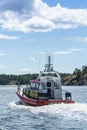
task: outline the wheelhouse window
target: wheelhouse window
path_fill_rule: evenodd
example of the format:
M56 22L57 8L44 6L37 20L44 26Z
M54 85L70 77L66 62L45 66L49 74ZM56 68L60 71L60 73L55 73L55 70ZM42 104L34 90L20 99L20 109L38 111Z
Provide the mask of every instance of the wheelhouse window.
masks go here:
M46 88L45 82L44 84L42 81L41 86L42 84L42 89L45 90Z
M54 88L56 89L60 89L58 84L55 82L54 83Z
M46 90L46 87L45 82L44 84L43 82L39 84L39 90Z
M45 77L46 76L50 76L57 77L59 76L55 73L49 73L45 74L47 73L42 73L41 76Z
M38 83L33 83L33 81L30 85L31 88L34 89L38 89Z
M47 87L51 87L51 82L47 82Z

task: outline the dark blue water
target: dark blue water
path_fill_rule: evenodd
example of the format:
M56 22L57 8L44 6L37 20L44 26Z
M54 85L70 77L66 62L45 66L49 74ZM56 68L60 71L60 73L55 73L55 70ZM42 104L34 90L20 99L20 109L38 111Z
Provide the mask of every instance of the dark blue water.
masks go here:
M68 90L72 92L73 99L77 102L74 104L57 104L45 106L39 107L34 107L21 105L15 93L16 87L17 86L0 86L0 130L87 130L87 87L82 87L84 86L78 87L63 87L64 90Z

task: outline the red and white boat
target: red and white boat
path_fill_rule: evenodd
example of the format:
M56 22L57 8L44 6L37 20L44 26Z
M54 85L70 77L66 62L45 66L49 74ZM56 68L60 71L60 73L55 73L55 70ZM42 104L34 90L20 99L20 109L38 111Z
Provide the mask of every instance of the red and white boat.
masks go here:
M24 88L22 88L19 84L16 91L17 96L20 98L20 99L23 104L27 105L36 106L40 106L52 104L59 103L74 103L74 101L72 99L71 93L66 91L63 91L61 85L61 80L60 76L58 72L53 70L53 64L51 64L51 58L52 57L48 56L48 62L49 63L45 64L45 70L40 72L39 76L36 79L30 80L30 85Z

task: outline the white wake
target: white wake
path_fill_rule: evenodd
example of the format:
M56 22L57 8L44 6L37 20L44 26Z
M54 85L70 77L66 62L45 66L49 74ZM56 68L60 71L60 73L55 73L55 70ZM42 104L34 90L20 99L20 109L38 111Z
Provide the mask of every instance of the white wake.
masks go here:
M42 114L40 113L47 115L51 117L57 117L62 116L60 117L68 118L69 120L71 119L80 120L84 119L87 123L87 104L83 103L68 104L56 104L44 106L37 107L27 106L20 104L20 102L18 102L12 101L14 102L10 102L9 105L12 109L25 109L23 110L27 109L32 112L32 113L36 115L37 114Z

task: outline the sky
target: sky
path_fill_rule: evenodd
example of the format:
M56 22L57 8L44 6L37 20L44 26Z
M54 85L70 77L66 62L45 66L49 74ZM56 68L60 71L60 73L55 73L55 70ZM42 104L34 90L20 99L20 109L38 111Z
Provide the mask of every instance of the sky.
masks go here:
M86 60L87 54L87 1L85 0L31 0L22 0L21 2L17 0L0 0L0 74L22 74L35 73L39 73L39 71L44 69L44 65L46 62L46 56L50 54L52 57L52 62L54 66L54 70L58 71L60 73L74 73L72 72L76 69L75 68L81 69L83 65L87 65L87 58Z

